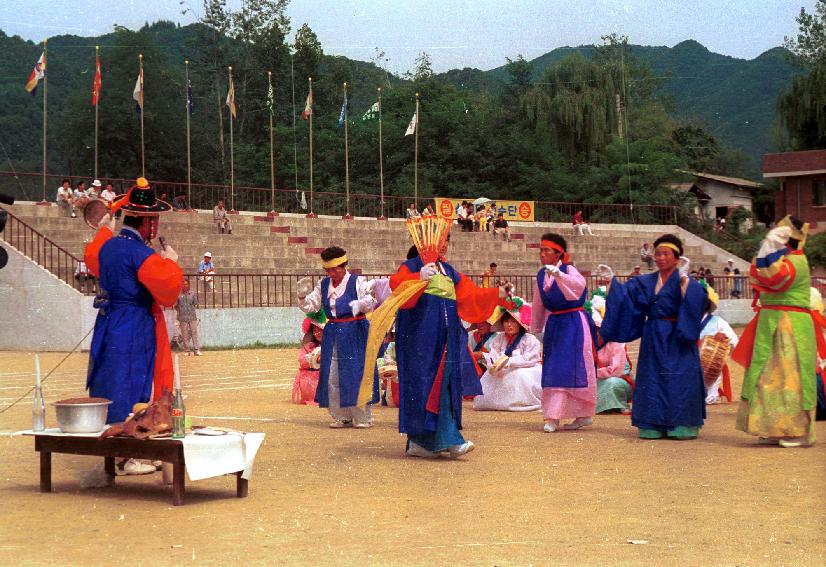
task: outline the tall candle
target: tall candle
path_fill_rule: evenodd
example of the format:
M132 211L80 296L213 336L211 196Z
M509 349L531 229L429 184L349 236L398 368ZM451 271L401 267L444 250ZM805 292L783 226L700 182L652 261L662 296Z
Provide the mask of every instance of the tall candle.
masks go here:
M174 374L174 388L179 390L180 386L180 381L179 360L179 356L176 352L173 362Z

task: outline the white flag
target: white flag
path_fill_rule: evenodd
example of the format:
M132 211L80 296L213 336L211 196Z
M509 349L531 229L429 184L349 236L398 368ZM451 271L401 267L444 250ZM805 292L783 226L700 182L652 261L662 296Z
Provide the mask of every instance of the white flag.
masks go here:
M363 114L362 119L364 121L369 120L375 118L378 114L380 109L379 102L376 102Z
M141 113L143 109L144 99L143 69L141 67L133 92L133 99L136 103L136 112Z
M418 115L417 113L413 115L413 116L405 133L405 136L411 135L415 133L417 125L418 119Z

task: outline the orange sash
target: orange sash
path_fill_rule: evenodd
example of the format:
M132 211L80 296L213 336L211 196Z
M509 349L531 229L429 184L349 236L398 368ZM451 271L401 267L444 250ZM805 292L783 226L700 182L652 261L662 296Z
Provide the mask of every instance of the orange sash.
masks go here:
M733 360L745 368L750 367L756 336L756 329L760 311L765 309L806 313L812 317L816 335L817 353L821 358L826 359L826 336L823 335L826 330L826 320L821 314L806 308L796 306L774 305L756 307L755 315L746 328L731 356Z

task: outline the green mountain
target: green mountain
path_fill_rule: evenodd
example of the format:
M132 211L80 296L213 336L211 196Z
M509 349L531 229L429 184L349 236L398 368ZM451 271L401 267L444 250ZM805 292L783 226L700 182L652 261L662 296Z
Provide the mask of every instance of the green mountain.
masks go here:
M663 80L660 95L668 100L671 116L680 121L689 121L701 127L726 144L743 151L760 163L761 154L777 150L772 139L777 96L790 85L791 79L799 71L794 65L791 53L783 48L772 48L751 61L713 53L694 40L687 40L672 47L630 45L631 54L648 64L653 75ZM500 93L509 78L506 67L502 66L488 71L466 69L444 73L439 76L460 88L470 90L485 90L495 93ZM590 58L594 52L594 46L557 48L530 61L534 80L538 80L546 70L574 51Z

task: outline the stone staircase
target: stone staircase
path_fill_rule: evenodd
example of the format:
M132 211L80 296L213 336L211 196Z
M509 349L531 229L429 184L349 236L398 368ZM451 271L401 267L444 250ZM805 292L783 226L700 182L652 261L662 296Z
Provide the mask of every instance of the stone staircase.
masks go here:
M233 234L220 234L212 221L211 211L173 212L163 215L160 231L180 255L179 262L186 273L194 273L205 251L211 251L218 274L320 274L318 254L326 246L337 245L347 249L351 267L366 274L391 274L404 258L411 242L402 220L379 221L372 219L343 220L329 217L310 219L297 215L268 216L252 214L232 215ZM554 223L511 223L511 242L504 242L487 233L463 233L456 226L452 232L449 259L454 266L468 275L480 275L491 262L496 262L501 275L525 275L535 273L538 265L538 242L544 232L558 232L567 239L571 256L581 272L591 272L600 262L612 266L617 274L624 274L640 263L638 254L642 241L652 242L659 235L666 232L676 232L686 243L686 254L695 266L711 267L716 276L722 273L722 269L730 254L676 226L626 225L591 225L596 236L576 236L570 224ZM32 203L20 202L8 208L12 213L78 257L82 257L85 244L95 233L81 219L64 217L56 206L39 206ZM735 259L742 272L748 266L744 260Z

